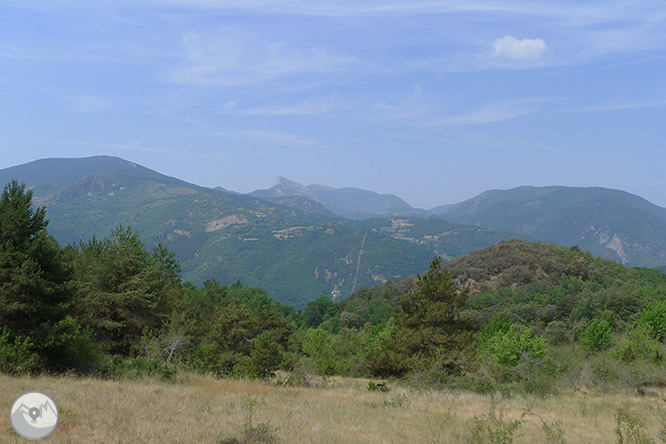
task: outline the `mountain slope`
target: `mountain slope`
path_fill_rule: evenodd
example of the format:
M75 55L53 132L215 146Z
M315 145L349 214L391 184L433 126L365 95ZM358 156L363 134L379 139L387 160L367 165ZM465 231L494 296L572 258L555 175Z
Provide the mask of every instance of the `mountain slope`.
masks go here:
M504 240L516 239L533 240L529 235L505 231L495 231L479 227L452 223L437 217L397 217L392 219L382 218L367 219L362 221L347 222L346 224L361 230L385 234L397 239L429 247L438 255L447 261L466 254L474 250L492 245Z
M596 254L616 259L626 264L646 266L659 266L666 263L666 209L657 206L637 196L621 191L602 188L546 187L520 187L509 190L493 190L461 203L448 210L443 217L453 222L474 225L494 230L505 230L527 234L537 239L562 245L577 245Z
M362 189L349 187L337 189L321 185L315 185L305 186L282 177L278 177L274 186L270 189L258 190L248 193L252 196L273 201L289 196L305 196L319 203L334 214L347 218L356 219L397 215L425 215L426 211L413 208L407 203L395 195L389 194L380 194Z
M299 307L321 294L345 298L354 288L405 277L420 270L434 254L428 247L397 240L381 233L367 232L337 223L338 219L277 205L251 196L228 193L219 190L204 188L175 179L118 158L101 156L87 159L46 159L0 171L0 180L7 182L14 177L34 188L34 203L46 206L50 232L63 244L108 235L117 224L132 225L149 247L161 242L175 253L182 266L184 279L198 283L211 277L229 285L240 278L244 284L264 287L272 297Z

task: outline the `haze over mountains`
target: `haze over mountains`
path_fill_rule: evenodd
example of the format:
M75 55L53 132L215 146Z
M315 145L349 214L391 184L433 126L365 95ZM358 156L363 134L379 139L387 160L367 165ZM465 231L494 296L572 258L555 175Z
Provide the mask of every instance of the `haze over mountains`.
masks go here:
M496 230L505 230L519 232L540 240L568 246L576 245L595 254L618 260L624 264L657 267L666 263L666 208L659 207L638 196L622 191L596 187L586 188L564 187L531 187L525 186L507 190L487 191L474 198L453 206L442 213L442 217L453 222L474 225Z
M239 279L245 284L263 287L276 299L300 307L322 293L342 299L361 287L404 278L422 271L435 253L449 260L480 248L513 238L547 241L563 245L578 245L595 253L633 265L661 266L666 264L666 210L628 193L600 188L524 187L506 191L491 191L459 204L434 208L430 212L414 208L396 196L353 188L336 189L319 185L304 186L280 177L272 189L255 191L248 195L196 186L115 157L99 156L79 159L44 159L0 171L0 180L3 184L14 178L34 188L34 203L46 206L50 232L63 244L108 235L117 224L132 225L149 247L161 242L175 253L182 266L184 279L197 283L214 278L228 285Z
M402 215L427 215L425 210L412 208L407 202L392 194L380 194L362 189L349 187L338 189L322 185L313 185L305 186L282 177L278 177L275 184L272 188L264 190L257 190L248 194L275 202L283 203L285 197L300 196L306 197L320 204L333 213L346 218L355 219L363 219L373 217L378 217Z

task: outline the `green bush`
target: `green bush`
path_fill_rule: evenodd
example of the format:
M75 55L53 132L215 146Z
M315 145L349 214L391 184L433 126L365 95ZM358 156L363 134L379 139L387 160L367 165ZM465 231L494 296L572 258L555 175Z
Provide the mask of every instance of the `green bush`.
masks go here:
M28 338L21 339L16 337L12 339L6 328L3 328L2 335L0 335L0 372L13 375L17 375L29 373L35 370L39 367L39 356L33 352L33 345Z
M595 320L586 329L582 339L585 345L592 351L601 351L610 348L612 344L612 332L609 323L605 320Z
M496 403L493 399L486 414L481 416L475 416L471 421L460 441L469 444L512 444L515 438L519 436L518 431L522 425L526 422L525 417L528 412L524 411L519 419L507 422L504 418L503 411L497 407Z
M317 371L321 376L328 376L335 373L336 363L333 354L333 339L331 333L321 328L307 330L307 335L302 345L302 350L308 355L314 359Z
M571 334L570 329L565 322L561 321L551 321L545 329L544 334L545 339L552 345L556 345L567 344L571 342Z
M116 379L124 378L133 379L140 379L148 377L158 377L162 379L171 381L175 378L177 371L174 365L165 363L155 359L149 359L144 357L128 358L118 355L109 356L105 354L99 361L97 371L99 375L105 378Z
M485 356L493 362L505 366L516 366L522 357L535 358L540 358L545 356L547 352L547 346L544 340L539 336L535 335L527 328L512 325L506 330L497 330L492 336L486 337L482 337L482 342L479 343L478 350L481 356Z
M666 301L653 301L646 306L639 314L638 324L643 327L656 339L662 342L666 342Z
M627 362L632 362L638 359L648 359L653 356L656 350L656 345L653 338L649 334L645 327L639 325L628 331L626 335L617 345L613 352L613 356L617 359Z

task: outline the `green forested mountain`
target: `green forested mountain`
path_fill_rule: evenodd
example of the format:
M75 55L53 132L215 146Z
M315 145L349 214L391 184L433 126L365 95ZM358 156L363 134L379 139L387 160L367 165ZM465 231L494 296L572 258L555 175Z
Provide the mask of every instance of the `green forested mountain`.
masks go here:
M419 272L435 253L450 258L513 236L509 233L494 233L488 230L455 226L443 221L414 218L406 222L400 219L353 222L333 214L317 201L301 195L276 197L277 203L251 196L200 187L156 172L119 158L99 156L80 159L46 159L0 170L0 183L16 179L33 188L35 204L46 207L50 233L63 244L107 236L118 224L133 227L149 248L161 243L173 251L181 264L183 279L198 283L214 278L227 285L240 279L245 284L265 288L271 296L283 302L301 306L321 294L342 298L361 287L403 278Z
M276 299L299 306L323 293L337 297L346 296L355 288L389 279L405 277L418 271L433 253L428 247L393 239L381 233L359 231L337 223L337 219L276 205L254 197L199 187L158 173L118 158L102 156L86 159L47 159L0 171L0 180L5 181L15 178L34 188L34 203L46 206L50 232L63 244L108 235L116 225L123 224L137 230L149 247L162 243L174 251L182 265L184 279L199 283L211 278L230 283L240 279L246 284L264 287Z
M629 265L657 267L666 264L666 209L655 205L639 197L622 191L599 188L545 187L521 187L508 190L498 190L488 191L444 211L442 217L453 222L479 226L494 230L504 230L526 234L540 240L568 246L577 245L595 254L615 259Z

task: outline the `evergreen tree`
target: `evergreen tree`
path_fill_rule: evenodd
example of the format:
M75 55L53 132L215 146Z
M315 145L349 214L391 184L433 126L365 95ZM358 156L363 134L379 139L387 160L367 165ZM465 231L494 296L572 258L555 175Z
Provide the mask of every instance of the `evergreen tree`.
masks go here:
M92 353L93 345L75 320L66 316L72 293L70 282L71 271L65 264L62 251L53 237L48 234L46 228L48 224L43 207L32 208L32 190L26 189L26 185L13 180L4 187L0 200L0 325L3 329L6 343L22 344L21 352L31 351L32 369L56 369L79 365L85 354ZM75 343L81 345L86 344L81 351L73 349ZM4 347L3 355L9 356L9 349Z
M180 268L172 253L160 246L149 254L138 234L128 227L118 226L109 237L99 241L95 238L79 246L74 268L78 289L78 314L83 322L93 330L95 336L109 353L127 355L136 351L143 334L156 334L177 303L181 303L182 291L178 275Z
M441 257L436 257L431 261L429 270L424 274L418 276L416 289L402 296L394 313L395 327L392 332L393 341L397 358L408 361L395 367L410 370L421 368L426 364L430 365L434 359L441 361L436 364L452 374L461 371L457 359L457 354L470 342L469 325L459 319L458 313L467 298L467 291L457 286L450 276L449 272L441 266Z

